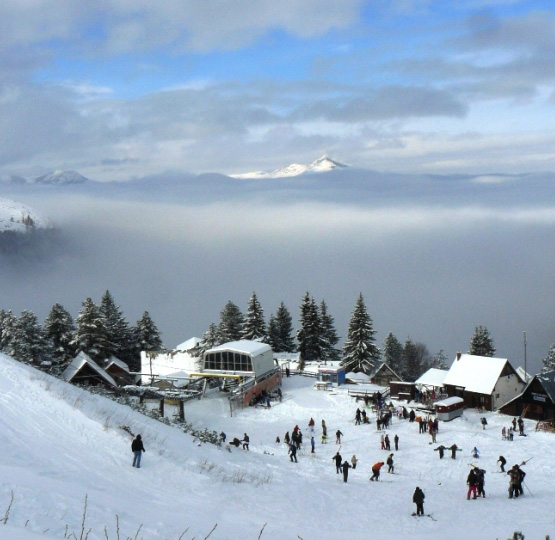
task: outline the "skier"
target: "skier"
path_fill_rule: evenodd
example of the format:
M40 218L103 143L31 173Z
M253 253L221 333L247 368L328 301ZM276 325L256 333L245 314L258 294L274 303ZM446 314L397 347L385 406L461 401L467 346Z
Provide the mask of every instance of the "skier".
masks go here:
M385 443L385 449L388 451L390 451L390 440L388 434L386 434L385 437L384 441Z
M484 417L482 417L481 419L481 423L484 431L486 429L487 421L488 420Z
M289 449L288 454L290 455L290 459L292 463L293 461L297 463L297 459L296 454L297 450L296 445L295 445L292 443L289 444Z
M315 453L315 440L313 435L311 438L311 453Z
M390 453L387 459L388 471L388 473L394 473L394 470L393 453Z
M341 436L343 436L342 432L338 429L336 432L336 444L341 444Z
M398 451L399 436L396 434L395 433L394 440L395 451Z
M380 439L381 445L381 449L384 450L385 450L385 437L383 433L382 434Z
M279 436L277 436L276 439L276 444L280 444L281 441Z
M131 447L132 452L134 453L134 457L132 465L133 467L140 468L141 459L142 455L142 452L146 452L143 444L142 439L139 433L132 442Z
M361 423L361 412L359 408L356 409L355 418L355 425L360 425Z
M478 497L483 496L481 497L485 498L485 492L484 488L485 480L485 475L486 471L485 470L480 468L476 468L477 482L477 495Z
M506 463L506 459L501 455L500 455L498 460L497 461L499 464L500 462L500 472L505 472L505 471L504 467Z
M241 445L241 441L236 437L228 444L236 446L237 448Z
M451 457L452 459L456 459L456 452L457 450L461 451L461 449L456 446L458 445L454 444L450 447L451 453Z
M322 419L322 442L323 444L327 442L327 427L324 419Z
M377 481L379 480L380 472L381 467L384 465L384 462L377 462L372 466L372 470L373 476L369 479L372 481L376 480Z
M356 466L358 462L358 458L357 460L356 455L353 455L351 459L351 462L353 470L356 469Z
M315 422L313 418L311 417L308 424L309 429L312 428L314 428Z
M222 431L220 434L220 441L221 443L225 443L226 440L226 436L225 432Z
M477 459L479 458L479 449L478 451L477 447L474 447L471 453L472 453L472 456Z
M413 495L413 501L416 505L417 511L416 510L416 515L424 515L423 502L424 504L425 495L422 490L418 487L417 486Z
M519 467L516 463L507 473L510 477L509 488L508 487L509 494L509 498L517 498L520 493L519 484L521 484L521 476Z
M244 433L244 437L242 443L243 441L243 449L249 450L249 444L250 440L248 435L246 434L248 433Z
M414 422L416 417L416 415L413 409L412 408L409 414L409 422Z
M442 445L441 445L437 448L433 450L435 451L439 451L439 458L442 459L444 455L444 450L446 450L446 447Z
M478 481L476 472L474 468L472 468L469 473L467 479L468 489L467 496L467 500L471 499L470 498L471 492L473 495L473 499L477 499L477 487Z
M289 433L289 431L287 431L284 437L284 443L288 445L289 445L291 441Z
M347 482L348 474L348 469L351 468L351 465L345 460L342 465L343 479L345 483Z
M339 474L341 472L342 458L338 451L332 458L332 460L335 460L336 469L336 473Z
M363 408L361 415L362 413L362 423L364 424L368 424L369 422L367 415L365 410Z

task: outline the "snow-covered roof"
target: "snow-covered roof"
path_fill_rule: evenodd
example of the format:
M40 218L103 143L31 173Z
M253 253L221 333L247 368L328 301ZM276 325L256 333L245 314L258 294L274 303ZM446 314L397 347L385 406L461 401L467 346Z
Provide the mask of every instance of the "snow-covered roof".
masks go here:
M350 372L346 375L346 379L359 383L365 383L370 382L371 378L370 376L362 372Z
M271 349L269 345L261 342L256 341L244 340L238 340L240 341L229 342L213 348L205 352L208 353L208 352L227 351L231 351L254 355L261 354Z
M187 351L196 347L201 341L201 339L197 337L192 337L187 340L181 343L175 347L175 350L186 351Z
M84 352L80 352L66 368L61 374L61 378L70 383L86 363L87 364L103 378L107 382L115 387L118 386L115 380L102 368L97 364Z
M415 382L419 384L428 386L439 387L443 386L443 382L445 378L448 373L448 370L443 370L435 368L431 368L418 378Z
M516 371L517 373L523 381L528 382L533 378L533 376L526 372L522 366L520 366L516 368Z
M130 370L128 364L123 361L119 359L116 357L112 356L106 361L105 370L109 369L112 365L115 365L119 367L125 371L129 373Z
M464 399L460 397L454 396L453 396L434 403L434 406L449 406L464 402Z
M544 389L550 398L553 403L555 403L555 370L553 371L547 372L536 375L537 378L541 383Z
M495 386L504 368L507 363L507 359L490 357L485 357L466 354L462 354L459 359L455 359L451 367L443 381L443 385L448 385L464 387L466 391L489 395L493 392Z

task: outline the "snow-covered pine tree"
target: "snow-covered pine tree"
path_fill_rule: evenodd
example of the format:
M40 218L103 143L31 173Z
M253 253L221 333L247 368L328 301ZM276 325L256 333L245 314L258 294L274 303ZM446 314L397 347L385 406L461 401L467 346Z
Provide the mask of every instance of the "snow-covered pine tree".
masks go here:
M35 314L30 311L24 310L16 322L14 327L9 349L9 354L19 361L31 364L39 364L44 358L44 354L46 346L41 327Z
M493 357L496 351L488 330L485 326L480 325L475 328L473 336L471 337L470 344L469 354L478 356L489 357Z
M214 348L220 344L219 326L212 322L206 332L204 332L202 337L199 343L194 352L194 356L199 358L197 363L199 368L203 358L205 352L210 349Z
M371 373L380 358L380 352L375 343L373 324L366 307L362 293L360 293L350 319L347 337L343 349L343 358L342 362L345 366L347 372L351 371L356 372Z
M1 309L0 314L0 350L9 355L10 355L10 349L12 341L15 339L15 335L17 323L17 319L11 310L6 311Z
M301 326L297 333L297 337L298 345L297 349L301 356L302 361L313 361L321 359L321 349L322 327L318 308L314 300L307 290L300 308L301 312L299 321Z
M403 363L403 346L392 332L389 332L383 343L383 359L395 373L402 377L405 369Z
M295 352L295 346L293 334L292 317L282 300L276 312L275 318L279 339L279 349L273 349L277 352Z
M107 331L104 324L104 318L98 306L95 305L91 298L87 298L82 304L82 308L77 318L76 327L72 344L76 348L76 353L83 352L90 356L96 362L102 363L109 356L111 349L111 345L108 341Z
M248 304L241 335L241 339L264 342L265 343L267 339L266 326L264 321L263 310L258 300L255 292L254 291L248 303Z
M546 357L542 359L542 366L541 373L546 373L551 371L555 371L555 344L551 344L550 348Z
M443 370L447 370L448 368L447 364L448 358L443 349L439 349L441 350L433 356L431 360L431 367L434 368Z
M240 340L242 336L244 321L244 317L238 306L230 300L227 303L224 308L220 313L220 322L218 328L219 337L217 345L229 342Z
M408 337L403 346L404 371L403 374L403 380L410 382L414 382L421 373L419 357L416 344Z
M281 352L282 349L281 344L281 338L277 321L273 314L269 316L268 323L267 333L268 337L268 343L274 352Z
M71 314L60 304L56 302L52 307L43 324L43 334L49 345L51 357L55 365L58 369L64 369L75 356L75 349L71 344L75 330L75 325Z
M128 364L131 371L138 372L141 370L140 352L142 351L149 352L160 351L163 347L160 333L157 327L153 321L148 311L145 311L132 330L136 354L134 358Z
M99 309L104 321L107 337L107 357L113 356L127 363L134 360L136 356L136 351L134 347L134 342L129 324L124 317L121 308L115 302L109 290L106 290L102 297Z
M340 351L334 347L339 343L339 337L337 334L334 323L334 319L328 311L327 306L323 299L320 304L320 309L319 313L321 326L321 337L320 341L321 345L321 359L325 361L336 361L340 359Z

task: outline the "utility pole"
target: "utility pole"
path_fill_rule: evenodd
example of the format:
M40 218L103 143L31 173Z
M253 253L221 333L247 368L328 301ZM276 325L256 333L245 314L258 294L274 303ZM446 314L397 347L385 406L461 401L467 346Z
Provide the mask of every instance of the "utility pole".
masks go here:
M527 353L526 349L527 345L526 335L526 331L523 332L524 346L524 363L525 379L525 383L527 383Z

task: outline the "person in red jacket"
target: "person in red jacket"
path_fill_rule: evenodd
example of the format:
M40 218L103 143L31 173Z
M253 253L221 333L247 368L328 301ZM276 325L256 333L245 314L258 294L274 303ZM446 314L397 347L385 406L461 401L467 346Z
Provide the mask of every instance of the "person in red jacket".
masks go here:
M475 468L472 468L469 473L467 479L468 489L467 496L467 500L469 500L472 493L473 497L471 498L476 499L477 497L477 493L478 479Z
M372 470L373 476L369 479L372 481L376 480L377 481L379 480L380 472L381 467L384 465L384 462L378 462L372 466Z

